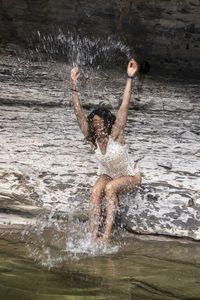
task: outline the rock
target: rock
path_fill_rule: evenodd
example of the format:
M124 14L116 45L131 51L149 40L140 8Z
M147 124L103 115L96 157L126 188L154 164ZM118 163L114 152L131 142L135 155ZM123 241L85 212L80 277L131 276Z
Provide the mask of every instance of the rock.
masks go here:
M17 57L12 57L2 54L0 58L0 67L8 70L0 74L1 101L0 120L0 224L16 226L32 223L45 219L43 226L52 222L57 218L66 219L73 225L78 220L84 222L88 220L89 210L89 200L91 188L97 179L97 168L94 157L88 144L84 144L82 135L78 127L71 103L71 94L69 82L69 75L70 67L60 62L54 61L40 62L31 62L23 56ZM200 136L191 130L193 123L197 129L199 122L199 86L194 79L189 79L185 82L171 77L161 78L154 78L147 74L142 84L138 90L139 78L135 79L133 83L133 92L125 135L129 150L142 174L142 185L138 192L125 197L120 197L120 209L118 222L130 231L147 234L158 234L187 237L199 240L200 236L199 226L200 222L199 204L200 186L199 142ZM83 105L91 109L103 101L110 106L115 114L121 99L126 79L120 70L106 70L107 76L93 69L92 76L86 81L81 78L78 84L79 96ZM175 104L176 110L163 110L162 102L170 98L170 102ZM141 98L136 111L134 107L134 97ZM193 110L181 109L180 102L185 107L192 105ZM84 109L85 113L89 115L89 110ZM21 68L20 72L14 71Z
M172 164L173 163L169 162L164 163L166 162L162 162L158 163L158 166L160 166L170 170L171 168L172 170Z
M4 225L7 229L9 225L12 228L16 228L20 225L23 225L22 230L24 227L24 225L34 225L36 224L37 220L36 218L28 218L21 216L17 214L16 215L14 214L9 215L6 213L0 213L0 221L1 219L0 226L2 228L4 228Z
M122 225L128 230L134 232L145 234L159 234L183 237L189 237L193 239L200 240L200 210L194 207L190 207L188 199L184 202L181 203L181 195L179 196L180 200L177 202L175 197L178 197L178 193L171 197L171 202L165 193L165 195L156 193L156 189L150 187L146 190L140 191L132 198L123 198L123 208L121 208L119 218Z
M200 198L198 198L194 200L194 205L198 208L200 208Z
M192 140L196 138L195 133L194 133L190 131L185 131L187 132L183 132L182 137L184 139L191 139ZM198 137L197 138L198 140Z
M200 10L199 5L195 5L190 1L152 1L147 3L145 0L125 1L111 1L102 0L101 2L84 0L78 4L72 0L68 0L67 5L63 2L58 2L46 0L30 1L18 0L17 2L13 0L1 0L0 38L3 41L25 41L31 38L33 31L45 31L48 35L53 23L53 27L54 32L58 28L68 28L74 32L91 35L92 34L100 36L111 33L125 41L134 49L138 58L141 62L141 70L144 69L143 65L145 60L146 65L150 66L151 72L158 72L162 73L164 69L168 69L171 75L173 71L179 78L184 72L187 77L189 71L198 77L199 71L198 60L199 62L199 16ZM16 55L15 48L11 46L9 50L9 55Z
M193 123L191 126L190 132L191 131L193 133L198 134L196 135L200 135L200 124L195 123L197 124Z

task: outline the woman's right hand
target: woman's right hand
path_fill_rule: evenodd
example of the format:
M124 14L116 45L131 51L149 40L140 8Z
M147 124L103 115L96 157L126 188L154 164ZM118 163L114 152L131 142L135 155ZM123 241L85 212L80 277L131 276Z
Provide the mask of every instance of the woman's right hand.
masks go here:
M76 82L78 78L80 75L80 74L77 67L75 67L71 69L71 85L73 88L76 84Z

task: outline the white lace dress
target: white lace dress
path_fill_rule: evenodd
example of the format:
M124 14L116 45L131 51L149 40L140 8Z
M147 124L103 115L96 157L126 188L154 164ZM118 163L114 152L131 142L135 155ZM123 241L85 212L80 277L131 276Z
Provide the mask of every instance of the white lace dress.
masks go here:
M135 163L134 162L129 156L128 152L127 147L126 145L122 146L121 144L114 140L109 136L109 139L107 144L106 155L102 154L102 153L97 142L97 148L95 151L95 155L98 162L98 175L105 174L109 176L114 179L123 176L130 175L134 176L139 170L138 168L134 168Z

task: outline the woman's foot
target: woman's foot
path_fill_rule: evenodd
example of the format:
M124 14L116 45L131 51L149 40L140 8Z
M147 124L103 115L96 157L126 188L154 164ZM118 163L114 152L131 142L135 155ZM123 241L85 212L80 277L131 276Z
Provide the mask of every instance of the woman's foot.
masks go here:
M109 240L109 236L105 236L103 235L102 237L98 237L97 242L99 245L103 245L108 244Z

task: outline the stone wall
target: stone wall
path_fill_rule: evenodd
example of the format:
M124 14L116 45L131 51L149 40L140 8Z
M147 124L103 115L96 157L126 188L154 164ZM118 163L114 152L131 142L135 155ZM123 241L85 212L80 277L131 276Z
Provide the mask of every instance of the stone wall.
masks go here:
M54 225L57 219L69 219L69 223L72 229L77 220L86 221L89 214L89 201L91 188L97 179L97 168L95 158L89 145L84 144L84 138L80 131L73 111L69 78L70 66L65 63L53 61L31 62L21 56L12 56L13 49L9 47L4 55L0 55L0 184L0 227L17 226L42 223L43 229L51 219ZM186 80L171 77L155 76L148 75L143 79L138 76L133 80L132 95L125 136L130 152L142 174L142 185L137 193L120 198L119 224L132 232L148 234L160 234L192 238L200 241L200 109L199 102L200 86L198 81L190 78ZM77 89L80 100L86 114L102 101L107 105L112 106L112 111L116 113L122 97L125 81L125 72L115 70L89 71L85 81L82 68L81 75L78 81ZM0 52L6 51L0 48Z
M148 60L152 68L156 67L161 69L166 68L178 71L189 70L195 73L199 72L198 62L200 57L199 45L200 35L200 24L199 17L200 9L199 0L126 0L96 1L78 0L74 1L68 0L20 0L16 1L12 0L0 0L0 36L1 40L18 41L23 40L34 30L41 30L50 31L54 28L70 29L76 32L83 32L89 34L93 34L102 35L108 32L118 36L134 48L139 61Z

